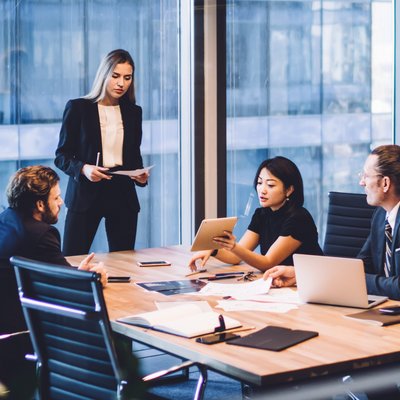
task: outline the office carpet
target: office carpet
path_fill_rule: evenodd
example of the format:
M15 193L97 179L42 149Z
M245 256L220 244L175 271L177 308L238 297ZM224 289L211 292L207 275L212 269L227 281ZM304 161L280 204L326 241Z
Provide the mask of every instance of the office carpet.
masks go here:
M149 393L153 396L154 400L188 400L193 398L199 374L196 366L189 369L189 374L188 378L181 372L176 373L165 378L161 382L157 382L156 386L150 388ZM138 358L141 371L140 375L144 376L153 372L166 369L174 365L180 365L182 360L178 358L157 350L138 342L133 341L132 347L134 355ZM242 400L242 391L240 382L229 378L215 372L208 371L208 378L204 398L208 400L217 400L229 398L229 400Z
M195 368L191 368L189 375L189 379L161 384L150 389L149 392L152 395L154 400L189 400L193 399L198 377L198 373ZM235 400L242 400L242 392L240 382L234 380L213 372L208 372L208 379L204 395L204 399L209 400L220 400L224 399Z

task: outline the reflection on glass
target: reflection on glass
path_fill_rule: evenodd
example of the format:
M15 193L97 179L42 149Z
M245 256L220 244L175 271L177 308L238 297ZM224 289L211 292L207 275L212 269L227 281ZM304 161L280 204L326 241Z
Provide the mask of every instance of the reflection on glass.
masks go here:
M132 54L136 64L137 103L143 107L143 134L142 151L145 165L155 164L148 187L139 191L141 208L136 248L174 244L179 242L179 228L177 224L179 213L178 143L179 139L178 114L179 87L178 82L178 40L177 31L178 9L176 0L155 0L140 2L127 0L113 1L79 0L71 2L53 2L38 0L27 0L20 2L5 0L0 2L0 127L0 168L4 173L0 181L0 191L2 195L10 174L22 165L42 163L52 166L64 107L68 99L80 97L88 92L100 59L113 48L125 48ZM95 239L94 251L108 251L104 233ZM66 175L61 173L61 187L65 194ZM59 230L63 231L63 216L60 216ZM1 206L7 205L3 195Z
M354 172L360 170L371 148L381 143L390 143L391 139L393 42L392 37L392 1L259 1L229 0L227 10L227 164L227 214L242 216L236 228L239 237L247 227L254 208L259 206L256 198L250 201L253 188L254 171L262 160L278 155L286 156L297 164L304 178L305 204L319 227L321 245L323 240L328 191L362 192Z

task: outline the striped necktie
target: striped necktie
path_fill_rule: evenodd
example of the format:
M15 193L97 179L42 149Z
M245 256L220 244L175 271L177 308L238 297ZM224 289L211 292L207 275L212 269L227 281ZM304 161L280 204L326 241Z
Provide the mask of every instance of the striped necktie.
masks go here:
M385 276L390 276L391 269L392 263L392 229L387 219L385 221L385 259L384 268Z

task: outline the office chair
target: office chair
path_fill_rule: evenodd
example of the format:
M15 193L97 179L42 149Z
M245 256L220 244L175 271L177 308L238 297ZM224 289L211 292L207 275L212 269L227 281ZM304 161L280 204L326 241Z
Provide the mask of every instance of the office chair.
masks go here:
M150 381L196 364L188 361L177 367L143 378L137 377L137 367L133 358L129 364L125 362L128 351L118 351L121 342L117 340L113 336L104 299L99 274L35 261L20 257L12 257L10 261L15 270L21 304L34 349L38 375L38 388L41 400L89 400L132 399L149 398L145 392L144 381ZM207 371L201 365L197 365L200 371L200 376L194 398L202 399L206 381Z
M329 205L325 239L323 249L325 255L330 256L356 258L366 240L370 231L370 223L375 207L368 205L365 194L334 192L329 192Z

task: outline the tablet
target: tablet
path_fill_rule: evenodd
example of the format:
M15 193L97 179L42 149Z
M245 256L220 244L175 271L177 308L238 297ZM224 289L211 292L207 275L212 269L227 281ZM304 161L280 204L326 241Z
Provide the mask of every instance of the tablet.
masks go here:
M213 242L213 238L217 236L223 236L223 231L228 231L233 232L234 227L237 222L238 217L224 217L226 218L204 219L201 224L194 239L191 249L191 251L210 250L214 249L218 249L221 247L219 245Z

